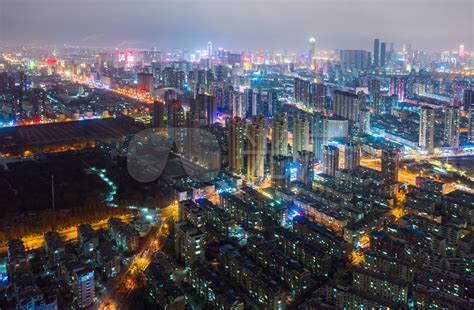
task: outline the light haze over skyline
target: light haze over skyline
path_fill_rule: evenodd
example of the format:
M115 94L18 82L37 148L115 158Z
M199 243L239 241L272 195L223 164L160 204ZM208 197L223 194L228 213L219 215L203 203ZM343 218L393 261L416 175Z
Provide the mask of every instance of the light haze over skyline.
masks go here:
M474 15L474 1L466 0L360 0L285 0L240 0L87 0L0 0L0 42L19 44L66 44L103 47L130 47L170 49L187 48L191 50L205 47L208 41L212 41L215 49L219 47L238 50L307 51L309 37L316 37L316 50L343 49L362 49L371 50L375 37L386 43L395 42L395 50L400 50L403 43L411 43L414 49L435 51L456 50L460 44L464 44L467 50L473 49Z

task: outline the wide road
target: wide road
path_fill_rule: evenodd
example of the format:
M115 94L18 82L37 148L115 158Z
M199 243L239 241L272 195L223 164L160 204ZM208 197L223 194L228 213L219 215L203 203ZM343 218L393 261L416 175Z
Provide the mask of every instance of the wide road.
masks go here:
M39 235L30 236L22 238L25 248L28 251L40 248L44 246L44 234L37 234ZM67 228L63 230L57 231L65 242L77 240L77 226L72 226L74 227ZM91 223L91 225L94 230L103 229L107 229L108 225L108 218L94 223ZM0 254L6 254L8 251L8 244L3 244L0 248ZM130 215L125 216L117 216L123 221L128 223L131 219Z
M398 176L399 178L399 182L404 183L411 185L416 186L416 178L419 174L414 173L400 167ZM362 158L360 162L361 166L379 171L381 171L381 162L379 158ZM451 183L447 183L446 193L455 190L460 190L474 194L474 189L467 186L467 185L455 182ZM458 173L472 179L472 175L468 175L465 171L462 171L454 167L449 166L446 170L452 172ZM435 159L429 159L428 162L435 166L440 166L439 160Z
M404 183L411 185L416 185L416 178L418 175L414 173L408 171L404 169L400 168L398 174L399 182ZM380 159L361 159L361 163L360 161L361 166L375 170L380 171L381 171L381 164Z

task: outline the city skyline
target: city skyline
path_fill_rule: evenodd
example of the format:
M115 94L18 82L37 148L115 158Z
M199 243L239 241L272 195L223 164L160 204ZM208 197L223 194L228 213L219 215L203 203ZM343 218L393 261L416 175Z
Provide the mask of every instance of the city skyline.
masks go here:
M109 310L126 309L223 310L348 309L474 309L474 87L473 0L253 0L0 0L0 309L86 309Z
M456 50L461 43L470 51L473 46L473 3L464 0L448 1L384 1L366 0L359 2L346 0L328 1L295 1L290 3L283 1L272 2L264 0L255 3L248 1L229 1L224 3L211 0L190 1L184 0L174 2L141 0L137 2L126 0L115 2L113 8L110 0L90 1L73 1L67 2L55 0L43 1L22 0L18 1L6 0L0 5L2 18L0 36L5 44L43 45L48 44L69 44L78 46L140 48L158 47L164 49L203 49L207 41L212 41L215 48L223 47L236 50L256 50L306 52L309 37L315 36L317 51L340 49L371 49L373 39L378 38L384 42L395 42L395 50L401 50L403 44L411 44L414 49L434 51Z

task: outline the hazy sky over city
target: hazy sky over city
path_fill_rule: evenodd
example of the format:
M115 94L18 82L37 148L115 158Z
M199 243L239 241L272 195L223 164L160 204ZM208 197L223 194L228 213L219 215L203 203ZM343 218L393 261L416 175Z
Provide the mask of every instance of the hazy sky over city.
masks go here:
M460 43L465 44L467 49L473 49L474 33L474 1L470 0L270 0L77 0L0 0L0 42L41 44L46 43L63 43L88 46L150 47L156 46L162 49L187 48L204 48L210 39L216 47L224 47L228 49L256 49L302 51L307 50L307 41L310 36L316 36L318 49L355 48L371 49L374 37L382 41L394 42L397 50L405 43L410 43L416 48L431 50L455 50Z

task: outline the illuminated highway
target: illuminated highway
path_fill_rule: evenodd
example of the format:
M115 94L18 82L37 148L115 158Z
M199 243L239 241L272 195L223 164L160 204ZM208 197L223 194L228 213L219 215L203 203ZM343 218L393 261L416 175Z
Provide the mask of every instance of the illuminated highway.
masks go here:
M157 101L162 101L162 99L153 97L146 93L142 93L138 92L135 88L131 87L116 87L112 88L101 84L90 81L86 81L80 77L74 75L70 76L72 81L92 88L96 88L106 90L114 93L121 96L136 100L143 103L151 104Z
M418 175L402 168L399 169L398 179L399 177L399 182L405 183L411 185L416 185L416 178ZM381 163L380 159L361 159L361 166L375 170L380 171L381 171Z
M453 166L442 162L439 158L435 158L431 159L426 160L434 166L444 170L448 172L452 172L457 173L468 178L472 181L474 181L473 176L467 175L466 171L460 170ZM416 177L423 175L411 172L405 169L401 166L398 173L399 182L404 183L411 185L416 185ZM379 158L375 159L371 158L361 158L361 166L375 170L381 171L381 162ZM472 193L474 193L474 189L467 186L458 182L452 183L447 183L452 190L456 189Z
M25 249L28 251L40 248L44 246L44 235L42 234L37 235L24 237L21 239L24 243ZM63 230L57 231L65 242L77 240L77 227L75 226ZM103 229L107 229L108 225L108 219L106 219L90 224L94 230ZM4 254L8 252L8 248L6 244L0 247L0 254ZM131 220L131 216L127 215L128 216L116 216L125 222L129 222Z

